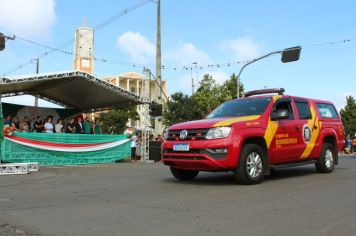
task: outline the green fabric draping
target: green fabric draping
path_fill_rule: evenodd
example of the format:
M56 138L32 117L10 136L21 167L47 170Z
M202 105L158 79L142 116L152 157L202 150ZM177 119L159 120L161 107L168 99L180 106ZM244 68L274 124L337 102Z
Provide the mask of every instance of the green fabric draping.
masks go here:
M62 165L98 164L99 163L112 163L116 161L130 157L130 142L126 142L118 146L98 151L75 153L77 152L64 152L44 150L18 144L8 140L4 140L5 146L5 150L4 154L1 158L2 162L38 162L41 166ZM94 143L111 142L126 139L128 138L124 135L89 135L81 134L57 134L35 133L15 133L12 135L28 139L57 143L80 144L90 144Z

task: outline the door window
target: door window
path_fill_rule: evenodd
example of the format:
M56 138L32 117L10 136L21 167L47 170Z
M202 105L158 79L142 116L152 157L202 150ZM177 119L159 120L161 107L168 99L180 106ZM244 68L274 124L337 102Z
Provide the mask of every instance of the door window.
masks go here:
M289 114L289 116L287 120L294 120L294 115L292 107L291 99L281 99L277 101L276 101L275 105L274 103L273 111L275 114L278 110L283 109L288 110Z
M307 101L296 101L296 106L298 111L299 117L299 119L311 119L312 117L311 111Z

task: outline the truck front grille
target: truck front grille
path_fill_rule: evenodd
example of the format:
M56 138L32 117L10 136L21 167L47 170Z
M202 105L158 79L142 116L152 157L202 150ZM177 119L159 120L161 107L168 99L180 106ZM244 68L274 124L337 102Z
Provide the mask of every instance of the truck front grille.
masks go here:
M207 128L205 129L187 129L188 134L186 138L184 139L183 140L204 140L207 133L209 129ZM180 134L182 130L170 130L168 131L167 140L181 140L183 139L180 139Z

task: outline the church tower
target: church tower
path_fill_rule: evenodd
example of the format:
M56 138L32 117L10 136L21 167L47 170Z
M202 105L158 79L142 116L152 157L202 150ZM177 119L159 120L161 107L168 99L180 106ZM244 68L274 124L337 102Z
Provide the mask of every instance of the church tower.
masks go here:
M93 74L94 70L94 30L86 26L86 21L84 18L83 27L78 27L75 33L75 42L74 55L74 59L73 70L77 70L91 74Z

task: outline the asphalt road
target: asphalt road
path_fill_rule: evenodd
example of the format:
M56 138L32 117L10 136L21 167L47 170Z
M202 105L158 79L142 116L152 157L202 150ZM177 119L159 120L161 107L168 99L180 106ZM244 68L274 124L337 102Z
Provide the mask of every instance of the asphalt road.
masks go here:
M0 176L0 235L171 235L325 235L356 235L356 156L340 157L340 164L332 174L318 174L312 165L282 170L269 177L260 185L248 186L236 185L230 173L201 173L196 180L188 182L178 182L171 176L167 168L160 163L150 164L124 162L113 165L107 165L55 168L42 168L39 173L17 176Z

